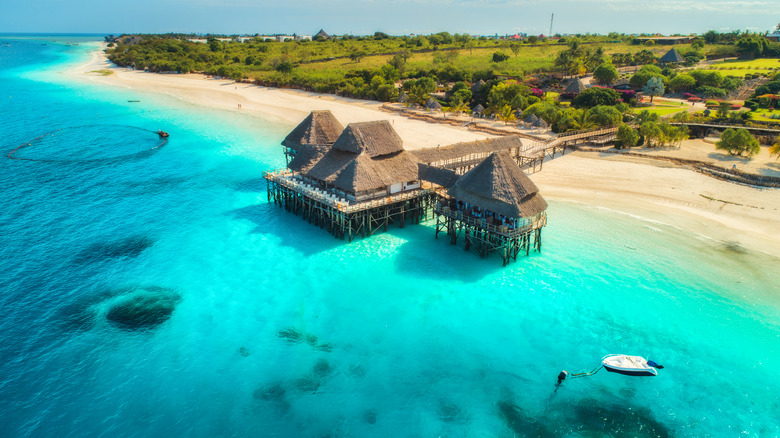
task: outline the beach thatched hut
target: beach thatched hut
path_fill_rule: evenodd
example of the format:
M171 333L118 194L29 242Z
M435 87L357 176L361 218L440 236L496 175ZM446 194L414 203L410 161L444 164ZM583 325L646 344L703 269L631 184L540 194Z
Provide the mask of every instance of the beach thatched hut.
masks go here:
M320 29L318 33L314 36L315 38L330 39L331 37L330 35L326 33L323 29Z
M533 124L537 122L539 119L535 114L531 114L525 118L524 121L525 125L528 126L533 126Z
M478 82L471 84L473 85L469 88L473 95L474 95L478 94L480 90L486 83L484 80L480 79Z
M685 58L680 55L676 50L677 49L672 48L664 55L659 59L659 63L663 65L673 63L677 63L686 62Z
M571 78L568 82L564 90L564 94L576 95L587 89L583 81L579 78Z
M538 187L523 172L507 152L499 151L494 153L471 170L460 177L447 192L448 196L457 201L461 201L462 205L500 215L510 219L526 219L535 217L546 211L547 203L539 193Z
M483 114L485 110L485 109L481 104L477 104L472 110L472 116L475 117L481 117Z
M438 102L432 98L429 97L424 106L425 106L426 109L434 111L441 111L442 109L442 105Z
M408 94L404 91L402 91L398 98L398 102L401 103L407 103L408 101Z
M532 124L533 127L537 129L543 130L547 129L549 125L547 123L544 119L539 118L539 119Z
M304 180L313 184L324 190L332 191L336 196L353 201L361 201L384 197L401 192L420 188L417 162L412 155L405 151L400 138L388 121L376 121L349 124L330 149L313 165L303 174Z
M518 108L515 112L515 115L517 121L522 120L523 112L522 110Z

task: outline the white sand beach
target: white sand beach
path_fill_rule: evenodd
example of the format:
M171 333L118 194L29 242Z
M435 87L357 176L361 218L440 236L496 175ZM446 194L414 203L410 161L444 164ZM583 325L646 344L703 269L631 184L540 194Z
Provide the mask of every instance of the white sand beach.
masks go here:
M620 156L602 156L597 153L577 152L545 163L542 171L531 175L544 197L554 200L571 201L607 208L661 222L719 241L732 242L746 248L780 257L780 189L761 189L722 181L664 161ZM292 125L297 124L313 109L330 109L343 124L381 119L390 120L409 150L485 138L489 136L461 128L418 121L380 111L380 103L298 91L275 89L208 78L202 75L161 75L118 68L107 61L101 51L95 51L89 62L70 70L66 74L78 79L107 85L168 94L191 104L231 111L237 111ZM109 68L114 73L104 76L88 72Z

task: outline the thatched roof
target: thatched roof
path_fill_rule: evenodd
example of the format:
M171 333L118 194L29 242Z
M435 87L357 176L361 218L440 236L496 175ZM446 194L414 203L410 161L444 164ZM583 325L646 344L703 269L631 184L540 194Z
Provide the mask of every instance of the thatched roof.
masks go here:
M579 94L587 88L581 79L577 78L573 78L569 80L564 90L564 94L565 93Z
M408 99L408 94L404 91L399 95L398 100L398 102L402 103L406 103Z
M352 123L347 126L331 148L325 149L325 153L313 163L303 156L298 164L298 153L290 164L302 167L301 172L310 177L325 182L338 189L354 193L386 188L393 184L419 180L417 160L403 149L401 140L388 121L370 122ZM313 156L314 152L306 151Z
M460 176L451 170L419 163L418 165L419 179L425 181L435 184L445 188L449 188L453 186Z
M471 90L472 94L477 94L482 87L483 86L485 85L485 81L481 79L479 81L475 83L470 87L470 92Z
M533 127L540 128L546 128L549 126L545 120L540 118L540 119L533 123Z
M320 111L313 111L282 141L282 145L286 146L295 150L299 150L302 145L318 145L320 146L333 144L342 132L344 128L333 115L330 111L326 110Z
M659 60L660 63L672 63L683 62L687 61L675 50L677 49L672 48L662 57Z
M539 119L535 114L530 114L524 121L525 123L530 124L536 123Z
M507 152L495 152L488 158L460 177L454 185L447 191L448 195L454 198L508 217L532 217L544 211L547 207L547 203L538 192L538 188L522 171Z
M419 149L411 152L421 163L434 163L447 160L452 160L468 156L474 154L484 154L483 156L496 151L507 150L515 148L522 149L523 145L523 140L517 136L503 136L479 141L463 142L441 147Z
M393 184L418 180L418 168L416 160L407 152L402 150L396 153L373 158L364 152L356 154L332 148L305 174L308 176L323 181L341 190L354 193L379 189L391 186Z
M319 29L321 30L316 34L315 33L315 37L320 37L325 39L329 39L330 37L330 35L326 33L323 29Z
M440 104L435 100L434 99L429 97L425 104L425 108L435 110L441 110L442 108L441 104Z
M364 152L373 158L383 155L396 153L403 150L402 140L395 131L387 120L379 121L352 123L346 127L333 145L333 149L359 154Z
M296 151L294 157L287 166L290 170L303 173L307 172L326 154L330 147L326 146L305 145Z
M485 108L480 104L479 104L472 109L472 113L480 114L481 115L485 110Z

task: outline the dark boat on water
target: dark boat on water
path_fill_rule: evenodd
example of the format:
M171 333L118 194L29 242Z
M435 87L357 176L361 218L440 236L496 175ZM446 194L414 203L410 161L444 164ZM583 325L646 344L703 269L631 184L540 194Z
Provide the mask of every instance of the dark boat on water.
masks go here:
M162 138L168 138L169 136L170 135L166 132L161 130L158 130L158 135Z

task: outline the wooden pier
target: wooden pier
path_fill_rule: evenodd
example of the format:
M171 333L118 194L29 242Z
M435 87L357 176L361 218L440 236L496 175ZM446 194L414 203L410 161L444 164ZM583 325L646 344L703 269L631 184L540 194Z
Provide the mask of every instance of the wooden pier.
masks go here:
M403 228L406 223L417 224L428 218L437 199L436 193L430 189L420 189L380 199L355 203L340 199L306 184L296 178L296 173L284 170L272 172L264 172L263 176L266 180L268 188L267 193L268 202L272 202L307 221L326 230L337 238L346 239L350 242L358 236L364 238L372 235L381 230L386 232L391 223Z

